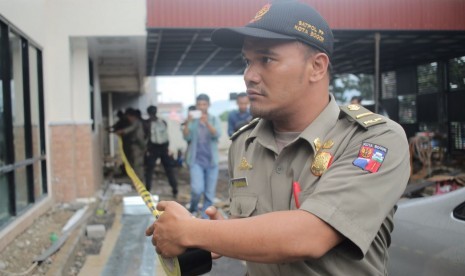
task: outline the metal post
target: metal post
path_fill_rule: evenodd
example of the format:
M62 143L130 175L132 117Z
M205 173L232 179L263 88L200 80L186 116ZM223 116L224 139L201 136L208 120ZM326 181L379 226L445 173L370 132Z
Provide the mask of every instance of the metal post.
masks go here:
M379 32L375 33L375 68L374 92L375 112L376 113L380 112L379 111L379 104L380 90L379 92L380 84L380 41L381 37Z
M108 120L109 126L113 126L114 124L113 111L113 107L112 92L109 92L108 95ZM114 136L111 134L109 134L109 143L110 155L112 158L115 157L115 148L114 150L115 145Z
M194 94L194 103L196 100L198 91L197 90L197 76L194 76L193 78Z

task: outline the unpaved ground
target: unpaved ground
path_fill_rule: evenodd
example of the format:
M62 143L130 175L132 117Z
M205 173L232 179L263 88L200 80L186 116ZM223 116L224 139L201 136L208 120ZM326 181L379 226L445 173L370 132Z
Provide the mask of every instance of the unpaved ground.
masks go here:
M76 204L58 204L45 214L35 220L31 227L21 234L0 253L0 276L23 275L41 276L45 275L61 252L59 250L45 261L33 268L31 272L25 274L21 274L33 266L33 259L41 254L52 245L51 236L53 232L59 236L63 227L71 217L82 205ZM84 263L88 254L99 254L103 239L90 239L83 235L80 240L78 245L75 250L73 255L69 256L69 260L63 275L73 276L78 274ZM115 213L115 209L121 204L123 195L114 195L106 202L98 201L92 215L85 223L88 225L93 224L104 224L107 229L111 229ZM154 182L151 193L159 195L161 200L172 200L171 193L171 189L163 172L163 168L157 167L155 171ZM184 205L188 203L190 199L189 174L187 168L176 168L176 174L178 179L179 193L177 201ZM227 183L227 170L220 170L217 191L217 198L220 200L215 204L226 212L228 207L227 200L228 196ZM124 177L115 178L110 175L106 178L111 183L121 184L125 183L130 184L129 179ZM97 212L96 209L104 209L104 212Z
M7 272L18 274L24 272L30 268L33 263L33 258L40 256L42 252L51 246L52 242L51 236L53 232L58 235L61 233L62 228L75 211L70 205L57 205L45 214L35 220L31 227L21 234L0 253L0 275L11 275ZM44 275L50 265L53 261L55 256L52 256L33 270L34 271L25 275Z

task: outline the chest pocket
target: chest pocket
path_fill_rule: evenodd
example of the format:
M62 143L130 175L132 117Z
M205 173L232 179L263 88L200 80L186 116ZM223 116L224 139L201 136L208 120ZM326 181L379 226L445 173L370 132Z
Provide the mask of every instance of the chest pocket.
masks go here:
M230 210L231 216L236 217L244 218L246 217L250 217L256 209L258 200L257 196L253 195L234 195L232 198L230 206Z

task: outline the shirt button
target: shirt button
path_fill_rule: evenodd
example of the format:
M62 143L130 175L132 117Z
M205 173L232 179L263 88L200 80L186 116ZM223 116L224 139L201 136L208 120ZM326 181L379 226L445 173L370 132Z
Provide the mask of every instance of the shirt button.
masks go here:
M279 175L282 171L282 167L278 166L276 169L276 171Z

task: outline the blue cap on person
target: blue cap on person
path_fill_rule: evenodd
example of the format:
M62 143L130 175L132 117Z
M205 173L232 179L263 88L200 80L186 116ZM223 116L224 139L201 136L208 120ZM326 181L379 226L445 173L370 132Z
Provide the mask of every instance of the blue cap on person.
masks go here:
M314 47L325 53L331 58L334 40L332 32L326 20L313 8L307 4L295 0L293 1L281 1L267 4L258 11L253 19L248 24L243 27L227 28L219 28L212 33L211 40L219 46L227 48L238 48L242 47L244 36L262 39L291 40L290 41L296 40Z

